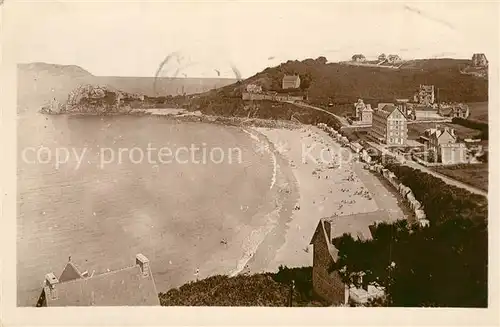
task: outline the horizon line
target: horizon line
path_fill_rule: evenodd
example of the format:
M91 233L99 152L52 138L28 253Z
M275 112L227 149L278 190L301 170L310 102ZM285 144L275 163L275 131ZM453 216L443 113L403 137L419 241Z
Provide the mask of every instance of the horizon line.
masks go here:
M16 63L17 66L21 65L44 64L48 65L67 66L72 66L77 67L87 72L92 76L97 77L112 77L135 78L156 78L154 74L150 75L138 75L134 76L130 75L97 75L80 65L76 64L65 64L42 61L33 61L29 62L20 62ZM161 76L156 77L159 78L182 79L217 79L234 80L238 80L237 76L232 77L214 76L215 77L197 76L175 77ZM471 58L453 57L443 56L445 57L429 57L419 58L403 59L402 62L405 62L421 60L472 60ZM268 68L276 67L289 61L296 61L301 62L310 59L315 60L321 57L327 58L324 56L319 56L315 58L310 57L301 60L299 59L288 59L272 66L268 66L248 76L242 76L241 80L249 78L259 73ZM352 60L329 61L328 58L326 64L338 64L348 62ZM482 52L477 52L473 54L485 54ZM361 52L356 54L362 54ZM369 58L374 56L368 56Z

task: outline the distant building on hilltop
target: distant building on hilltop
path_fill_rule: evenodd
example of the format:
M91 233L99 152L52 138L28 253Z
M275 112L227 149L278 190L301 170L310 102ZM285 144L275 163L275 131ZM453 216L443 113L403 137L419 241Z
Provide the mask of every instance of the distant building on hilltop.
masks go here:
M387 62L391 64L396 64L402 62L402 60L400 56L396 55L388 55L387 58Z
M353 60L351 61L358 62L364 62L366 61L366 57L362 54L357 54L353 55L351 59Z
M477 53L472 55L472 66L477 67L487 67L488 65L488 61L484 53Z
M414 97L414 102L415 102L419 104L428 106L432 105L435 101L434 85L420 85L418 90L415 94Z
M296 89L300 87L300 85L301 81L299 76L297 75L285 75L282 80L282 88L285 89Z
M160 305L159 298L149 264L149 260L142 254L136 255L136 264L130 267L113 271L109 271L98 275L90 275L86 272L81 273L77 267L70 261L69 261L58 279L53 273L48 273L45 277L43 290L36 306L155 306Z
M406 144L408 131L407 126L407 118L399 108L389 103L382 108L373 112L372 126L370 130L370 135L378 141L378 142L383 143L389 146L403 146Z

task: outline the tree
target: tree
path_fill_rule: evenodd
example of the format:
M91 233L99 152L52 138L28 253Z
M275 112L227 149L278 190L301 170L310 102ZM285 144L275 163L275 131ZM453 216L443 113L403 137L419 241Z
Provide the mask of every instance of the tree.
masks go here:
M310 73L308 71L307 73L301 76L300 77L301 81L300 88L302 90L307 90L310 86L312 81L312 77Z

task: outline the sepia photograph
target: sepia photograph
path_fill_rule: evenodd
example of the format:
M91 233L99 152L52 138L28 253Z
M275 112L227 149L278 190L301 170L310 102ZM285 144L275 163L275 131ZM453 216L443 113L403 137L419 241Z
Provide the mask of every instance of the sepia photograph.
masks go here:
M15 244L8 245L15 272L15 306L41 312L50 307L345 307L348 313L354 307L439 308L491 308L491 257L499 254L488 242L493 235L489 221L489 153L494 144L489 143L491 78L498 84L498 4L493 2L196 2L19 2L2 5L11 33L5 32L15 72L15 109L1 108L12 112L15 143L11 217L1 218L15 226Z

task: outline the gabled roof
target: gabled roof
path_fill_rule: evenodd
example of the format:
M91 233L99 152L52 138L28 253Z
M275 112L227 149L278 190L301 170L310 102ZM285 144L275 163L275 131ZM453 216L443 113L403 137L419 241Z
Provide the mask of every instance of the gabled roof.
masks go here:
M383 109L386 105L393 105L394 107L394 103L378 103L377 105L377 109L379 110Z
M371 105L367 104L367 106L366 104L362 110L364 112L373 112L373 108L372 110Z
M159 305L159 299L155 284L151 272L147 277L143 277L140 267L138 265L131 267L106 273L87 278L82 278L56 284L57 294L57 298L53 300L50 296L46 296L47 306L144 306Z
M374 114L381 116L382 116L385 118L387 118L390 114L396 107L394 105L390 104L389 104L387 105L386 105L380 109L374 112Z
M406 115L397 107L393 107L395 108L393 109L389 112L389 116L394 114L395 111L396 113L396 111L400 113L401 116L405 119L406 119Z
M387 104L381 109L374 111L374 114L381 116L385 118L389 117L391 115L396 111L398 111L406 120L406 117L404 113L396 106L392 104Z
M314 244L319 238L327 243L330 255L335 262L338 258L338 251L332 243L333 239L341 236L345 233L350 234L353 238L361 240L372 240L372 235L369 227L373 225L383 217L382 211L374 211L376 212L363 213L350 215L326 217L321 219L309 244ZM324 223L330 223L331 229L331 234L329 240Z
M72 262L68 262L65 267L59 278L59 282L64 282L73 280L78 279L83 277L79 270Z

